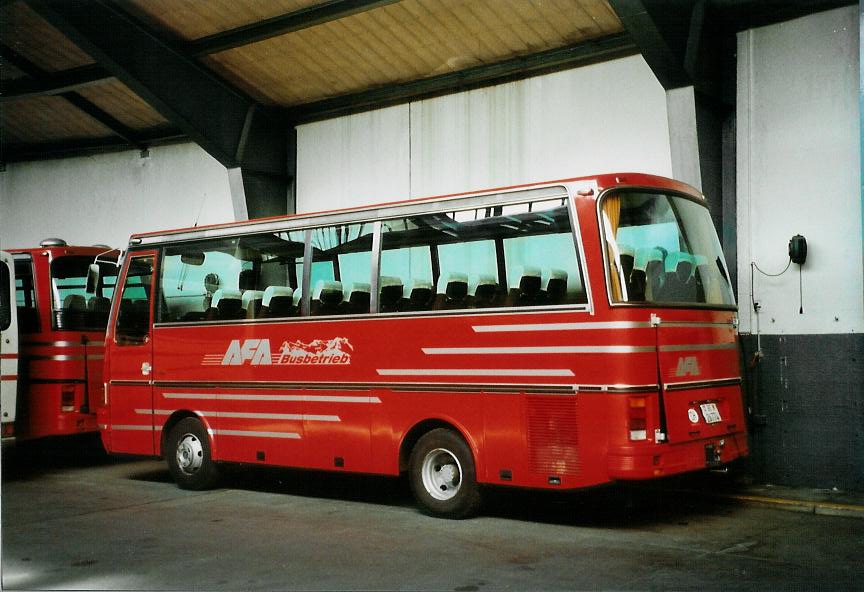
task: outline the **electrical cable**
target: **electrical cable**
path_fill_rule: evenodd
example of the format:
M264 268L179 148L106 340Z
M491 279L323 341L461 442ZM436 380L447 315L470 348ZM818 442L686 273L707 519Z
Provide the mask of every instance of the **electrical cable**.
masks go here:
M788 261L787 265L780 273L774 274L768 273L760 269L756 263L752 261L752 266L758 271L762 274L769 277L778 277L784 274L788 270L792 263L791 256Z

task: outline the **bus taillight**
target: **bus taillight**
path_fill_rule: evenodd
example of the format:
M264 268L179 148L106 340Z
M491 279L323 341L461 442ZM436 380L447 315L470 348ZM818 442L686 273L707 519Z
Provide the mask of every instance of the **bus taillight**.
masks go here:
M646 397L630 397L628 408L628 421L629 437L631 441L641 441L647 439L647 422L646 401Z
M61 411L66 412L70 412L75 410L74 404L75 402L75 386L71 384L67 384L61 386Z

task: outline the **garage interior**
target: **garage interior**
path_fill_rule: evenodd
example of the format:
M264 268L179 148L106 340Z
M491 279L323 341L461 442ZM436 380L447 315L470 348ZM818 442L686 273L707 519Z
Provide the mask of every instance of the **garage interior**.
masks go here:
M851 589L860 585L864 508L864 150L862 63L864 0L118 0L0 0L0 249L34 247L50 236L81 245L128 246L129 234L317 211L614 172L643 172L683 180L704 193L725 255L737 301L750 454L725 475L710 473L568 493L491 488L481 517L459 521L432 519L417 511L403 482L390 477L233 466L222 489L203 492L175 488L162 460L107 457L102 450L61 441L2 450L2 587L6 589L321 589L451 589L464 592L499 589ZM789 242L797 234L807 240L807 261L790 265Z
M196 2L181 0L3 0L0 4L0 126L0 238L3 248L33 246L47 236L61 236L71 243L124 245L129 232L263 217L620 170L667 174L705 192L737 290L752 454L744 470L753 482L864 492L864 324L860 100L860 26L864 5L846 0L759 1L755 0L534 0L297 0ZM806 236L811 252L805 265L776 278L752 270L780 271L787 261L787 241L797 233Z

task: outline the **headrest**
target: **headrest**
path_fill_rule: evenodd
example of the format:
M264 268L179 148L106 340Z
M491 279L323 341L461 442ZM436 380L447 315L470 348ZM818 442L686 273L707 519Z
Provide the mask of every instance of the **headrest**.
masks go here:
M568 272L565 270L557 268L550 269L549 280L562 280L566 282L568 279Z
M646 271L649 263L654 262L663 262L663 254L661 250L657 248L647 247L645 248L641 248L637 250L634 260L634 269L644 271Z
M283 286L269 286L263 291L262 304L264 306L270 306L272 298L277 297L281 298L284 297L291 298L294 292L292 288Z
M437 291L440 295L446 293L447 287L451 284L465 283L467 289L468 279L468 275L462 272L450 272L449 274L440 276L438 283Z
M476 295L478 291L488 290L491 287L496 290L498 285L496 278L490 274L479 274L475 280L471 280L473 285L474 283L473 292Z
M397 286L401 286L403 285L401 277L396 276L381 276L380 278L379 287L381 288Z
M520 288L523 278L536 278L539 280L541 277L541 271L539 267L530 265L516 267L513 274L509 277L510 288Z
M415 290L432 290L432 283L429 279L416 278L412 278L408 284L408 288L409 294Z
M241 300L241 295L239 290L225 289L218 289L212 297L211 306L218 309L220 302L236 301L239 303Z
M401 278L394 276L380 276L379 291L382 295L386 293L386 302L388 305L402 298L404 288Z
M682 262L689 263L691 267L695 267L695 260L693 256L688 253L677 251L673 251L667 254L664 264L666 272L673 272L677 271L678 265Z
M317 280L313 295L313 300L321 300L323 294L325 296L331 295L336 292L343 293L342 283L340 281L332 280Z
M349 291L349 296L358 293L363 293L367 294L371 293L371 284L364 282L353 282Z
M635 251L633 247L629 245L620 243L616 246L618 246L618 251L622 256L627 255L634 257Z
M252 290L248 290L242 294L242 304L244 308L248 308L249 303L254 300L254 301L263 300L264 291Z
M87 306L84 296L76 294L68 294L64 299L63 308L69 310L75 310L82 311L86 310Z

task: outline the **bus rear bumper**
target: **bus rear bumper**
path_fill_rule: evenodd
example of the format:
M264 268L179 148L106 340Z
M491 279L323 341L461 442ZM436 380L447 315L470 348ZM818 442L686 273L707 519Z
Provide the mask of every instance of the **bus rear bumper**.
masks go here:
M747 434L743 433L735 433L716 437L682 443L671 443L627 446L609 450L609 477L614 480L642 480L719 467L748 454Z

